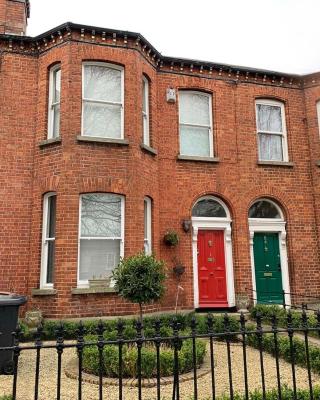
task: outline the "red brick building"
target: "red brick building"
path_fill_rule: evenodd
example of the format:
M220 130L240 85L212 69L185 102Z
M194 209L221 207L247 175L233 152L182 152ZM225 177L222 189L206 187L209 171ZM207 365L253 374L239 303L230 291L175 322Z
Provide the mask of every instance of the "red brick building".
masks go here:
M118 298L112 287L96 289L89 286L88 279L109 274L120 258L144 250L166 261L168 275L166 296L160 304L149 307L150 310L171 310L174 306L177 280L172 271L177 262L186 266L180 284L183 288L179 302L181 308L233 308L250 296L261 302L281 302L284 289L287 304L296 300L291 293L319 296L320 286L319 262L320 156L319 118L320 114L320 74L298 76L198 61L163 57L141 34L66 23L35 38L25 36L26 21L29 15L29 0L0 0L0 290L28 294L28 309L40 309L48 317L90 316L133 313L136 308ZM177 231L180 241L177 247L167 246L162 239L168 230Z

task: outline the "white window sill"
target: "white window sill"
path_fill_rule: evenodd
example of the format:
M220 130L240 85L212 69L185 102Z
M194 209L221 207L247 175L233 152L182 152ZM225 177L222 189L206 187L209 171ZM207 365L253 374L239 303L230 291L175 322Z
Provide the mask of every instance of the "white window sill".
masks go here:
M196 156L178 155L177 158L180 161L191 161L204 162L217 163L220 161L218 157L208 157Z
M151 155L156 155L158 154L157 150L147 145L142 143L140 146L141 149L148 153L153 154Z
M258 165L267 166L273 166L290 167L294 167L294 163L293 162L279 161L258 161L257 163Z
M84 287L80 287L78 288L73 288L71 289L71 293L74 295L81 295L94 294L113 293L118 293L118 292L114 287L100 288L99 287L93 288Z
M44 296L55 295L57 294L57 290L52 288L46 288L38 289L40 288L35 288L31 290L32 297L33 296Z
M90 136L78 135L77 137L77 141L84 142L92 142L110 144L114 144L127 146L129 145L129 141L126 139L119 139L107 138Z
M61 137L57 137L55 138L49 138L51 139L42 140L39 144L39 146L40 148L55 144L60 144L62 141Z

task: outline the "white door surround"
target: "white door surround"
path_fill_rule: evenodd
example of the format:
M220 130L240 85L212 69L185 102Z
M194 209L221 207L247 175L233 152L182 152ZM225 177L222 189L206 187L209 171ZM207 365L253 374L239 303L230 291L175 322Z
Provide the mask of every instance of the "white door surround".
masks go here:
M204 230L224 230L224 245L226 268L227 295L228 305L230 307L235 307L235 301L234 278L233 268L232 249L231 226L231 220L228 212L226 218L198 217L192 217L192 225L193 231L192 242L193 264L193 274L194 296L194 307L199 308L199 294L198 271L198 258L197 249L198 233L199 229Z
M254 232L263 232L278 233L279 237L279 246L281 267L282 281L282 286L284 291L286 292L285 297L285 301L287 305L291 305L290 291L289 274L287 253L286 234L286 222L275 219L257 218L249 218L250 246L251 269L252 275L253 299L255 304L257 303L256 288L255 266L254 261L254 250L253 246L254 240Z

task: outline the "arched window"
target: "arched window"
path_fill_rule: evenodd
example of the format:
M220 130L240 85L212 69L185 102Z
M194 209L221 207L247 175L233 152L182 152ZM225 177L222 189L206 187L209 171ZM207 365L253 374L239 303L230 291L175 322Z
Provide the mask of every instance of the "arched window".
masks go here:
M254 203L250 208L249 213L249 218L253 218L274 219L283 219L283 217L282 213L280 209L276 204L271 201L267 199L260 199Z
M212 197L206 197L199 199L194 206L192 210L192 216L195 217L218 218L225 218L228 216L226 210L224 206L221 202L216 199Z

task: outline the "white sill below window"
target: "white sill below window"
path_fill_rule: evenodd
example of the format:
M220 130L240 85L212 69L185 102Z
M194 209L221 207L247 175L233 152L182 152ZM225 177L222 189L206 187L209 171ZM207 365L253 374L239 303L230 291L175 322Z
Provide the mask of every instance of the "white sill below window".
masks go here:
M77 137L77 141L84 142L94 142L101 143L112 144L125 145L125 146L129 145L129 141L126 139L119 139L103 137L88 136L82 135L78 135Z

